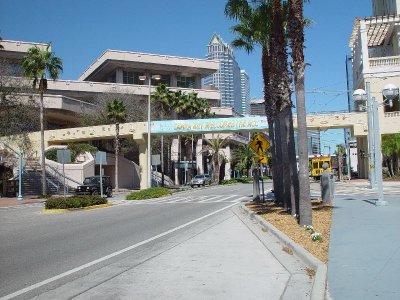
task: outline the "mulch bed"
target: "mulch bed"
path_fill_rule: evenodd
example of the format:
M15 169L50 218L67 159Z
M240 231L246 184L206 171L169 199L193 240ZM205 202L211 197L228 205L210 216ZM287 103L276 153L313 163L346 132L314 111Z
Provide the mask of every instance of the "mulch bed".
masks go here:
M322 203L322 201L312 200L312 220L315 232L322 233L322 241L313 241L311 238L310 233L298 224L296 219L289 214L281 207L272 202L262 203L256 203L252 202L247 204L248 209L249 208L262 217L281 231L298 244L300 245L316 257L325 263L328 261L328 257L332 211L332 206L327 206Z

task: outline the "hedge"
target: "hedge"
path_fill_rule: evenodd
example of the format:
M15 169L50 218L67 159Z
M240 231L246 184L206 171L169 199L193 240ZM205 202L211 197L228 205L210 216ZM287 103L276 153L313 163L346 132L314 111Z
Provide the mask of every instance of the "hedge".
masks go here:
M160 187L153 187L155 188L150 188L142 190L137 192L133 192L127 195L126 196L126 200L141 200L154 198L158 198L164 196L170 195L172 194L170 190L166 188Z
M96 205L106 204L108 203L106 198L103 198L99 195L76 195L78 196L66 197L68 198L59 197L55 198L55 197L48 198L45 203L45 209L60 209L81 208Z

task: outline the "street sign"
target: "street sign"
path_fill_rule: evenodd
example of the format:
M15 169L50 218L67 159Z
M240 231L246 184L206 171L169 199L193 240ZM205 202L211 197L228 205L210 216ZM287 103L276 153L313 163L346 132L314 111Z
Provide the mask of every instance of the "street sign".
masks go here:
M102 151L97 151L95 156L95 160L96 164L102 165L106 165L107 164L106 157L106 152Z
M259 154L259 156L262 156L264 152L270 148L270 144L269 141L260 134L256 134L253 139L250 143L249 145L253 150Z
M265 156L257 156L255 157L254 158L254 162L257 163L261 163L265 164L268 163L268 158Z
M152 155L151 158L151 163L154 167L155 166L161 165L161 155L159 154L154 154L156 155Z

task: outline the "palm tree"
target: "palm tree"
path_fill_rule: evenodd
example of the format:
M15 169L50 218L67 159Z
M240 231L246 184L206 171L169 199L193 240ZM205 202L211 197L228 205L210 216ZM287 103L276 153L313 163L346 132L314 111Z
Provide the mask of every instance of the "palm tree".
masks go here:
M343 160L343 156L346 152L344 145L340 144L338 144L335 153L337 155L338 161L338 179L341 180L342 178L342 170Z
M115 191L119 193L118 171L119 157L120 149L119 128L119 124L125 121L126 117L126 104L122 100L116 99L111 102L108 102L106 105L107 118L115 124L115 152Z
M232 150L232 160L237 161L244 166L247 172L247 177L249 177L251 167L256 156L256 154L253 149L248 145L250 144L242 144Z
M288 23L289 31L292 61L292 68L294 76L294 81L296 97L297 116L298 124L297 130L298 134L298 139L299 173L298 172L300 186L299 207L299 222L301 226L312 224L312 218L310 196L310 190L308 168L308 150L307 135L306 114L304 88L305 90L304 73L305 68L303 48L304 50L304 33L303 0L289 0Z
M50 50L50 44L48 44L45 50L41 50L37 45L28 49L28 54L22 59L21 66L24 75L33 81L33 88L38 90L40 94L40 121L41 143L41 157L42 179L42 194L47 194L45 167L45 156L44 133L44 104L43 102L44 94L47 90L47 77L53 80L57 79L62 71L62 60L54 55L56 54Z
M228 142L228 138L223 138L219 135L216 136L218 137L211 139L206 139L207 144L202 150L202 152L208 152L211 156L212 166L213 170L212 179L213 183L214 183L218 184L219 182L220 168L224 158L223 154L221 153L223 148L227 143Z

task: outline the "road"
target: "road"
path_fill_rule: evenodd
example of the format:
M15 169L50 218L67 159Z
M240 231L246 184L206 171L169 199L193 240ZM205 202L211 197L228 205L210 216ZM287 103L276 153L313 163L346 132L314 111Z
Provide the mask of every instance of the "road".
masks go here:
M139 202L125 201L116 197L112 200L116 204L110 207L86 211L77 211L59 214L41 214L42 207L36 206L5 209L0 210L0 298L11 294L28 299L60 286L76 278L95 271L107 265L116 264L129 256L129 261L139 264L146 260L213 225L224 217L225 210L239 202L250 200L252 184L240 184L240 185L197 188L176 194L170 197ZM103 276L112 277L122 271L117 268Z

